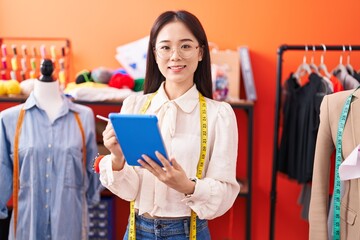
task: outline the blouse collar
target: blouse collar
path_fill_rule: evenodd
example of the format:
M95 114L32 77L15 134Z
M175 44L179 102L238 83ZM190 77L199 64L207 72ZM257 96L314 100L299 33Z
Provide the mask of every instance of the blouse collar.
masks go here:
M173 100L169 100L164 88L165 82L164 80L160 86L158 90L158 93L156 94L151 102L151 108L152 108L154 112L158 110L164 104L168 102L175 102L178 107L183 111L187 113L189 113L193 111L197 105L199 101L199 93L197 89L195 84L186 92L184 94L177 98Z

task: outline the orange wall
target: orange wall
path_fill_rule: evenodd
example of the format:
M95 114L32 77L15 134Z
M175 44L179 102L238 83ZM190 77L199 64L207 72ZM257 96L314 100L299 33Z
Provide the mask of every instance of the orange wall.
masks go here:
M209 40L216 43L222 48L236 49L239 45L248 45L250 49L258 98L255 108L254 139L253 208L252 239L258 240L267 239L269 230L269 216L272 157L273 125L275 100L276 50L280 44L360 44L360 34L358 30L360 2L356 0L350 1L312 1L256 0L250 1L242 0L174 1L152 0L125 1L71 0L56 1L32 0L18 0L14 1L0 1L0 36L19 37L65 37L71 39L73 55L73 72L103 66L114 68L120 67L114 56L116 47L147 35L155 18L160 12L170 9L186 9L196 14L202 22L207 32ZM307 239L308 224L299 218L301 209L296 203L301 187L285 177L278 175L278 192L276 216L276 230L275 239ZM301 62L303 53L293 53L287 52L284 56L284 77ZM329 69L334 68L339 59L339 53L328 52L325 59ZM360 70L360 53L352 52L352 65ZM243 200L238 200L234 208L234 214L242 215L244 210ZM315 53L315 61L319 62L319 53ZM228 235L222 235L223 239Z

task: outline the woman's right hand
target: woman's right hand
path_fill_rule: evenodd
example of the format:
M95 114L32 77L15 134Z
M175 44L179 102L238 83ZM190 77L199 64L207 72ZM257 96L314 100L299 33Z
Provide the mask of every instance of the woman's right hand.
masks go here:
M104 145L111 153L111 155L113 170L118 171L122 169L124 165L125 161L121 148L117 140L112 124L109 121L105 129L102 134L103 135L103 139Z

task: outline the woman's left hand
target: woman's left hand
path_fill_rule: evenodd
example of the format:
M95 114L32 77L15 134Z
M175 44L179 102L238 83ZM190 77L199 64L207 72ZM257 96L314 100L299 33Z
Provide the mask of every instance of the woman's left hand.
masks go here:
M195 189L195 182L191 181L187 176L185 172L175 159L173 158L169 160L164 157L161 153L155 151L156 156L160 160L164 167L162 167L153 160L146 155L143 155L144 160L139 159L138 161L142 167L149 171L162 182L168 186L182 193L187 194L192 194Z

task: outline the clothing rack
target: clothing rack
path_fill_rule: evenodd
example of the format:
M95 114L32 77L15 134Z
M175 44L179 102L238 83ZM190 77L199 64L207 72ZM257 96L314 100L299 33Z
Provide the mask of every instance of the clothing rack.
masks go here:
M343 51L360 51L360 45L296 45L285 45L280 46L277 51L277 62L276 93L275 114L274 129L273 152L272 180L270 198L271 198L270 213L270 235L269 239L272 240L274 239L275 216L275 212L277 192L277 174L279 163L278 155L279 151L279 145L278 147L279 139L279 124L281 105L282 74L283 55L285 51Z

